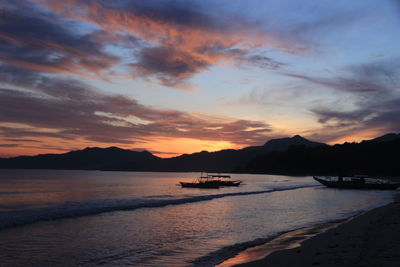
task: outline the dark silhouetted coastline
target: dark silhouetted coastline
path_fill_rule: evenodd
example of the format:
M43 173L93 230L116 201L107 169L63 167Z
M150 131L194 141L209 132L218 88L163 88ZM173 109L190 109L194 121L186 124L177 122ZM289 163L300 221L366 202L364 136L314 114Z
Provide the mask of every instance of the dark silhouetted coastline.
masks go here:
M323 143L314 142L297 135L290 138L273 139L260 146L247 147L239 150L227 149L214 152L203 151L196 153L183 155L171 158L159 158L147 151L138 152L115 147L105 148L87 148L83 150L69 152L64 154L48 154L33 156L23 156L5 159L0 159L0 168L19 169L67 169L121 171L162 171L167 172L176 171L181 172L198 171L246 173L273 174L304 175L331 174L360 174L396 176L400 174L400 168L397 162L400 157L400 134L388 134L377 138L356 143L347 143L330 146Z

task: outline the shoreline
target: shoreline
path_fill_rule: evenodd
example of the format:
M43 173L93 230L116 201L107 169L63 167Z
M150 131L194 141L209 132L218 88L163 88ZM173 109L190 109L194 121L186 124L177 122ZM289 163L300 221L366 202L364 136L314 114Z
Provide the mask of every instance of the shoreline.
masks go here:
M262 244L256 246L250 247L240 252L235 256L224 261L215 266L218 267L229 267L236 266L240 264L248 263L254 261L263 259L274 252L296 248L300 247L302 242L322 233L323 233L330 229L335 228L339 225L347 222L360 215L364 214L364 212L360 213L347 218L334 220L323 223L317 224L288 231L283 232L270 238L269 240Z
M362 267L375 266L397 266L400 262L400 226L400 192L394 196L393 202L383 206L375 208L362 214L351 217L346 221L315 235L308 239L300 241L300 246L293 247L288 249L274 250L264 258L260 259L260 257L249 258L247 262L229 266L241 267L276 266L296 266L300 267L305 266L358 266ZM263 249L268 251L270 243L263 244Z

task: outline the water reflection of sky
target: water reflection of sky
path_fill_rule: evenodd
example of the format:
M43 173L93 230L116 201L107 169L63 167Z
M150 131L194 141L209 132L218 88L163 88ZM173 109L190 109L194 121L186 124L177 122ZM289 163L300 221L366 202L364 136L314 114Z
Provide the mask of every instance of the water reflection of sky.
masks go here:
M276 233L330 220L349 216L360 210L372 207L390 199L392 193L376 191L337 190L318 186L288 190L291 186L313 184L311 178L300 178L280 176L246 175L235 175L235 178L244 180L247 185L236 188L227 188L215 190L185 189L175 185L178 181L197 174L148 174L145 180L134 177L135 173L71 172L71 176L50 180L57 173L37 171L37 175L43 183L49 185L46 190L63 191L54 193L21 194L21 198L10 198L5 194L0 194L2 200L8 200L9 207L19 202L27 207L33 203L48 203L52 205L68 200L81 201L85 205L92 203L84 201L96 199L96 205L104 198L110 197L119 199L142 196L141 200L168 199L172 196L180 198L191 196L210 194L225 194L243 190L249 192L281 186L287 190L259 194L235 195L203 201L184 203L155 208L142 208L134 210L108 212L92 216L77 217L49 222L40 222L22 227L3 229L0 233L0 250L6 252L0 258L0 262L37 266L45 264L90 265L103 264L107 266L119 265L148 266L185 266L194 260L226 247L231 247L238 243L269 237ZM18 181L23 184L21 191L32 191L34 186L29 187L29 180L32 184L37 180L32 178ZM1 188L2 192L18 190L17 185ZM222 257L226 254L221 252L213 257ZM19 255L17 260L10 255ZM6 184L5 179L1 178L1 183ZM29 203L30 196L33 201Z

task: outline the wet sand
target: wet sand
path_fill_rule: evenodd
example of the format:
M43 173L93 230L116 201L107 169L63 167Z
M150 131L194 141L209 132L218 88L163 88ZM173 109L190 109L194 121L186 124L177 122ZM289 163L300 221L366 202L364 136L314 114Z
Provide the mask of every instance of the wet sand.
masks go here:
M316 225L310 227L300 228L296 230L286 232L273 238L269 241L261 245L251 247L245 250L240 252L235 256L227 260L220 264L216 265L216 267L229 267L234 266L239 264L257 260L262 259L266 257L276 251L285 250L300 247L302 242L335 227L340 224L348 221L352 219L352 218L338 220Z
M279 267L286 266L351 266L364 267L377 266L382 267L391 266L396 267L400 266L400 195L398 194L395 198L394 202L382 207L374 209L345 223L313 237L301 243L301 246L289 249L277 251L273 252L263 259L257 260L242 264L233 265L237 267L275 266Z

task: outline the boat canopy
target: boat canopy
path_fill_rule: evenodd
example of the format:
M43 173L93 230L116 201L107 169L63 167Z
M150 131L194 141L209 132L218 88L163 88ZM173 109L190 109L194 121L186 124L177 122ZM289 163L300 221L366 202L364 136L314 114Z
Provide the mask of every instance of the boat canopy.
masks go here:
M207 175L208 177L213 178L231 178L231 176L229 175Z

